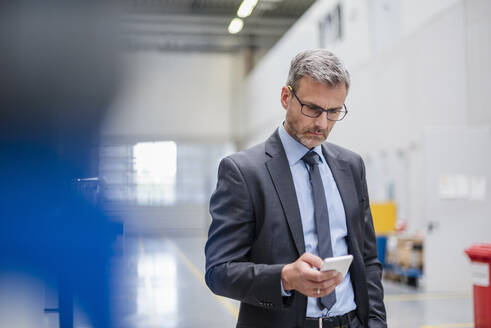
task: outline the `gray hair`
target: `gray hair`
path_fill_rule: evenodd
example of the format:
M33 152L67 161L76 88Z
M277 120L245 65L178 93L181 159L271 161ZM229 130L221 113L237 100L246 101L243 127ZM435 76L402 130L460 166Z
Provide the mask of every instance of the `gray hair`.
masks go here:
M308 50L305 50L299 53L292 59L287 81L287 85L290 85L295 92L298 87L299 81L303 76L308 76L318 82L327 84L331 87L337 86L339 84L344 83L348 92L350 84L350 78L349 73L337 56L325 49L312 49Z

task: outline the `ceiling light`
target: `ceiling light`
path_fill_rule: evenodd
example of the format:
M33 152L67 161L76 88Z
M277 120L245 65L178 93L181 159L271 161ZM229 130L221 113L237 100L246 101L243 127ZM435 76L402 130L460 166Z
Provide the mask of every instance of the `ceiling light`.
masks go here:
M251 14L258 2L258 0L243 0L237 11L237 16L243 18L247 17Z
M243 27L244 23L243 22L240 18L236 18L232 19L228 27L228 29L229 33L234 34L235 34L241 31Z

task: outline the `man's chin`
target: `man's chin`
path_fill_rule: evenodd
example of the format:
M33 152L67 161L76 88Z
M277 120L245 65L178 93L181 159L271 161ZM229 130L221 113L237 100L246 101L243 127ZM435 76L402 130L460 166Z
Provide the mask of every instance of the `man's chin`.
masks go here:
M309 136L309 137L304 136L301 140L301 143L308 148L311 149L320 145L328 138L323 137L325 136L313 137Z

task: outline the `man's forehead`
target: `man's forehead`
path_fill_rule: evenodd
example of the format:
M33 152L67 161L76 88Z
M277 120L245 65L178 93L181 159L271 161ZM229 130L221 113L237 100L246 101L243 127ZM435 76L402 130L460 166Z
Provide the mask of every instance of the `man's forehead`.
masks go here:
M319 81L307 75L305 75L300 79L297 87L297 91L300 91L303 87L304 89L308 87L315 86L325 87L331 90L339 89L343 89L346 90L346 86L345 83L339 82L341 83L334 84L334 85L330 83L322 81Z
M329 82L316 80L312 77L308 75L304 75L298 81L297 90L299 90L302 85L313 85L317 84L318 85L324 86L330 89L335 89L339 88L343 86L346 90L346 84L343 82L341 82L333 84Z

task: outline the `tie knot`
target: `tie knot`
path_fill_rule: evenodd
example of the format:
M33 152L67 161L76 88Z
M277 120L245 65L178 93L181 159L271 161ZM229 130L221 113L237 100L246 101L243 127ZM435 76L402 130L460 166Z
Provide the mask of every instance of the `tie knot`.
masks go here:
M310 166L318 165L320 163L320 159L318 154L317 153L313 151L308 151L302 158L302 160Z

